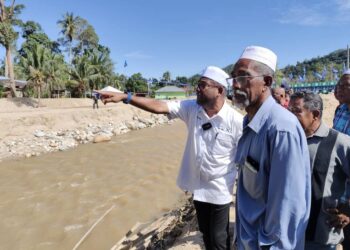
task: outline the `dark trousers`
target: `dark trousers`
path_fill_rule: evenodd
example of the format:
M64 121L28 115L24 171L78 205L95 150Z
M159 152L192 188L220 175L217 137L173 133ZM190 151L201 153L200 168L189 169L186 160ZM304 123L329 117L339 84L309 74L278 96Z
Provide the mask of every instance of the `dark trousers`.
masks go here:
M196 210L197 218L200 232L203 234L203 238L206 250L230 250L229 220L229 215L230 203L223 205L217 205L209 203L197 201L194 201L194 205Z
M343 247L344 250L346 250L350 249L350 226L348 225L346 226L345 226L343 230L344 232L344 239L342 243L341 243Z

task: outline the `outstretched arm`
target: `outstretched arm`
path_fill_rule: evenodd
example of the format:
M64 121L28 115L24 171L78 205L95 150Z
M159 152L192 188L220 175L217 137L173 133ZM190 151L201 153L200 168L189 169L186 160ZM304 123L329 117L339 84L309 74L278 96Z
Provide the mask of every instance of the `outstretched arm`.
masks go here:
M168 114L169 112L168 106L166 102L144 97L132 96L130 103L132 105L142 109L146 111L158 114ZM128 95L124 93L119 93L103 91L95 91L101 95L101 99L104 104L111 102L117 103L124 100L127 100Z

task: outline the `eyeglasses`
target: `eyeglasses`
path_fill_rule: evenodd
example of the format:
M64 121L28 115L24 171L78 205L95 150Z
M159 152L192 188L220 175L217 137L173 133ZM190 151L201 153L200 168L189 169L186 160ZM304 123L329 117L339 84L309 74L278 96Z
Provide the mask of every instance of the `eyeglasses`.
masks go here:
M198 82L197 87L198 88L201 90L203 90L208 87L217 87L219 86L209 84L204 82Z
M246 85L248 82L250 80L257 77L263 77L266 75L260 75L258 76L240 76L229 78L226 79L227 83L230 87L233 83L238 83L242 85Z

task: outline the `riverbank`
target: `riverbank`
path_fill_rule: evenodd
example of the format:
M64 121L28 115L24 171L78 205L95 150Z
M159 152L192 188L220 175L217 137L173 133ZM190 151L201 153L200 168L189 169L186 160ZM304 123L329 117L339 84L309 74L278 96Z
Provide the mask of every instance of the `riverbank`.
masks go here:
M67 150L76 146L96 141L108 141L113 136L144 128L169 123L167 117L163 115L155 115L122 103L103 105L101 102L99 109L92 109L92 99L42 99L38 108L36 100L24 98L14 98L12 99L0 99L0 118L2 122L0 124L0 136L1 140L0 149L0 161L13 158L39 156L40 154Z

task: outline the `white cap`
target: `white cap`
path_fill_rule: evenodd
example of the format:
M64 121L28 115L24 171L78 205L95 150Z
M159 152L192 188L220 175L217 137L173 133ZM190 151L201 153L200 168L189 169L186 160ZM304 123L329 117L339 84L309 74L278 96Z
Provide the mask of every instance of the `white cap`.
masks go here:
M350 69L348 69L344 71L343 74L344 75L350 75Z
M247 47L246 47L241 56L240 59L249 59L260 62L266 65L272 69L274 72L276 69L277 59L277 55L269 49L263 47L257 46L249 46Z
M201 76L204 77L208 78L217 82L225 87L227 87L227 83L226 79L230 77L229 76L226 72L219 68L215 66L208 66L203 72Z

